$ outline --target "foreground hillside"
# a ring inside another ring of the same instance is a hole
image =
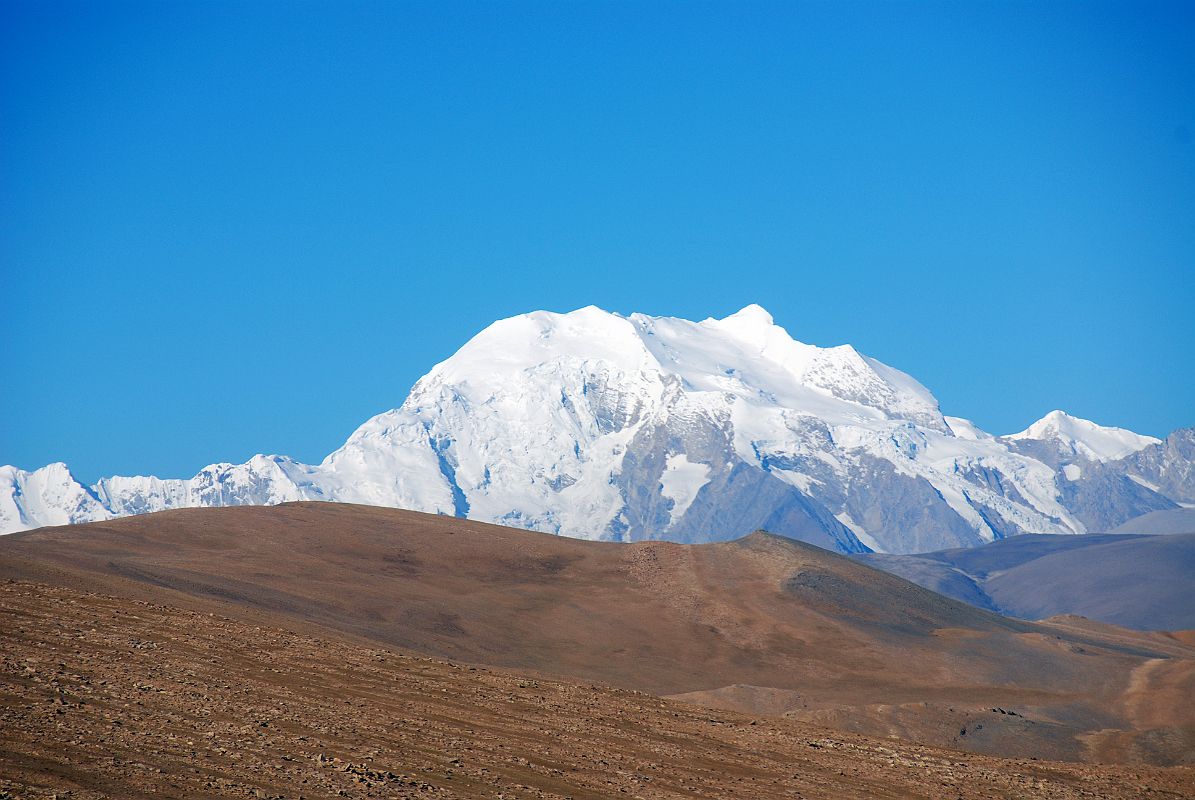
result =
[[[1008,619],[950,599],[820,548],[760,533],[735,542],[702,545],[594,543],[411,512],[339,504],[301,503],[269,508],[194,509],[13,535],[0,540],[0,574],[217,613],[258,624],[301,630],[467,662],[597,681],[659,695],[684,695],[709,705],[815,721],[846,729],[995,754],[1081,760],[1185,763],[1195,759],[1195,650],[1180,637],[1140,633],[1074,620],[1035,623]]]
[[[940,593],[996,612],[1027,619],[1041,619],[1061,614],[1076,614],[1105,622],[1143,630],[1179,630],[1195,628],[1195,533],[1177,533],[1169,535],[1097,534],[1082,536],[1024,535],[969,549],[959,549],[912,555],[864,554],[857,559]]]
[[[172,797],[535,798],[858,798],[1185,797],[1195,791],[1195,773],[1189,768],[1114,767],[998,759],[828,731],[788,720],[746,717],[591,684],[550,680],[411,656],[338,638],[319,638],[215,615],[29,582],[0,584],[0,729],[0,796],[30,798]]]

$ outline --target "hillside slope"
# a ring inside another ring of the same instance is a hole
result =
[[[1181,796],[1195,788],[1192,768],[1117,767],[1000,759],[834,732],[787,720],[749,718],[588,683],[554,681],[419,657],[327,636],[319,638],[221,616],[40,584],[0,584],[0,730],[0,796],[30,798],[169,797],[173,798],[326,797],[563,799],[736,797],[787,798],[1051,798]]]
[[[761,533],[733,542],[702,545],[593,543],[411,512],[336,504],[299,503],[269,508],[195,509],[17,534],[0,540],[0,575],[40,580],[301,627],[467,662],[601,681],[656,694],[716,692],[738,685],[766,687],[790,699],[785,711],[841,727],[1002,754],[1176,762],[1195,755],[1195,712],[1176,700],[1195,691],[1195,651],[1176,638],[1058,622],[1043,624],[1008,619],[947,598],[820,548]],[[749,699],[735,707],[762,712],[774,710]]]

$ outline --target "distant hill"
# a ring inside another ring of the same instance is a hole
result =
[[[1003,617],[930,591],[852,559],[800,542],[760,533],[734,541],[705,544],[587,542],[436,515],[338,503],[297,503],[278,506],[180,510],[77,526],[42,529],[0,538],[0,575],[113,594],[311,633],[322,638],[371,642],[458,661],[575,678],[761,714],[779,714],[850,730],[999,755],[1102,761],[1131,760],[1173,763],[1195,759],[1195,708],[1185,701],[1195,692],[1195,648],[1182,637],[1142,633],[1071,619],[1039,623]]]
[[[1141,630],[1195,630],[1195,533],[1150,536],[1123,533],[1076,536],[1056,535],[1023,535],[969,549],[957,549],[914,555],[865,554],[857,557],[860,561],[905,578],[927,588],[989,610],[1030,620],[1070,614]],[[1142,530],[1161,530],[1183,517],[1161,516],[1156,523],[1141,519]]]
[[[1125,533],[1155,535],[1160,535],[1195,532],[1195,508],[1189,508],[1168,509],[1151,512],[1131,519],[1113,529],[1111,533]]]

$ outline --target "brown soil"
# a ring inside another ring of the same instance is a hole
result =
[[[196,509],[0,537],[0,575],[185,608],[368,647],[383,647],[537,675],[598,682],[757,715],[778,715],[846,730],[1001,756],[1162,764],[1195,764],[1195,648],[1188,636],[1143,633],[1066,617],[1038,623],[1007,619],[937,595],[886,573],[808,545],[762,534],[713,545],[593,543],[398,510],[306,502],[269,508]]]
[[[790,720],[747,717],[592,684],[551,680],[409,655],[335,638],[319,638],[206,613],[28,582],[0,584],[0,797],[140,798],[297,797],[474,798],[970,798],[1191,797],[1195,790],[1192,768],[1120,767],[993,758],[828,730]]]

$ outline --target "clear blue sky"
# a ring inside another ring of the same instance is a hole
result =
[[[317,462],[371,414],[399,405],[415,380],[492,320],[534,309],[569,310],[584,305],[701,319],[759,301],[799,340],[856,347],[917,377],[937,394],[946,413],[971,417],[991,432],[1014,432],[1053,408],[1158,435],[1195,420],[1195,5],[1143,3],[510,3],[180,2],[59,4],[0,2],[0,326],[4,372],[0,403],[0,461],[28,468],[63,459],[86,481],[112,472],[188,476],[207,463],[274,451]]]

